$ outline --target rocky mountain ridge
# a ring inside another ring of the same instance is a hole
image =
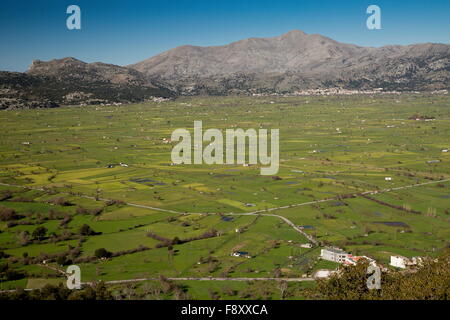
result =
[[[287,94],[304,90],[323,88],[337,88],[363,90],[382,88],[387,91],[428,91],[450,89],[450,45],[429,43],[404,46],[394,45],[377,48],[341,43],[318,34],[307,34],[297,29],[277,37],[244,39],[224,46],[202,47],[188,45],[175,48],[138,63],[124,67],[100,62],[88,63],[72,58],[55,59],[47,62],[35,60],[26,73],[0,72],[0,109],[51,107],[62,105],[128,103],[142,101],[155,97],[172,97],[178,95],[282,94]]]
[[[318,34],[307,34],[298,30],[294,30],[278,37],[266,38],[251,38],[232,43],[228,45],[211,47],[182,46],[135,64],[128,66],[146,75],[149,79],[162,81],[180,94],[194,94],[207,93],[212,94],[247,93],[280,93],[306,89],[325,87],[337,87],[366,89],[383,87],[389,90],[429,90],[448,89],[450,85],[450,45],[429,43],[403,46],[387,46],[378,48],[366,47],[342,43]]]

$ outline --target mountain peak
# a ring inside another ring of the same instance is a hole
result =
[[[308,34],[301,30],[295,29],[293,30],[292,30],[280,36],[282,37],[299,36],[304,36],[308,35]]]
[[[181,46],[139,63],[129,66],[149,76],[157,75],[158,77],[169,78],[183,76],[208,76],[238,73],[242,72],[259,73],[276,73],[292,71],[309,71],[320,66],[325,61],[343,56],[342,51],[334,40],[318,35],[310,35],[300,30],[292,30],[280,36],[267,38],[248,38],[226,45],[214,47],[203,47]],[[353,50],[352,45],[347,51]]]
[[[60,68],[70,66],[77,65],[86,65],[86,63],[82,61],[72,57],[65,57],[67,58],[56,59],[50,60],[52,61],[33,60],[28,70],[28,72],[32,73],[35,72],[39,72],[43,69],[44,70],[49,67],[55,68],[56,67]]]

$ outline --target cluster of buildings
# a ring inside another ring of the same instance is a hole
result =
[[[159,97],[155,97],[153,96],[148,99],[149,102],[159,102],[157,103],[164,102],[172,100],[169,98]]]
[[[350,95],[365,94],[369,95],[376,94],[400,94],[403,92],[397,91],[386,91],[382,88],[376,88],[368,90],[347,89],[343,88],[336,87],[334,88],[326,88],[308,89],[300,90],[290,93],[282,94],[284,93],[254,93],[251,95],[255,97],[274,96],[281,96],[285,97],[298,96],[319,96],[342,95]],[[437,94],[448,94],[444,90],[441,92],[434,92]],[[412,93],[420,93],[416,91]],[[272,100],[270,103],[274,103]]]
[[[358,261],[362,259],[366,259],[371,265],[376,266],[377,264],[375,260],[366,256],[353,256],[352,254],[348,253],[341,249],[337,248],[326,248],[321,250],[321,254],[320,257],[325,260],[347,265],[356,265]],[[423,263],[423,259],[420,257],[415,257],[409,258],[402,256],[395,255],[390,257],[390,265],[394,267],[403,269],[410,268],[415,266],[419,266]]]
[[[366,256],[354,256],[351,254],[346,252],[341,249],[337,248],[326,248],[321,250],[321,254],[320,257],[325,260],[332,261],[338,263],[349,265],[356,265],[358,261],[362,259],[366,259],[372,265],[376,265],[376,261],[373,259]]]
[[[383,88],[378,88],[370,90],[358,90],[354,89],[336,88],[324,88],[322,89],[310,89],[298,91],[294,92],[293,94],[297,96],[324,95],[343,95],[366,94],[389,93],[398,93],[394,91],[391,92],[383,91]]]

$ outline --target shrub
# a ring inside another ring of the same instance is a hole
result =
[[[44,238],[48,230],[45,227],[41,226],[35,229],[32,234],[33,238],[40,241],[41,240]]]
[[[13,194],[10,190],[7,190],[3,191],[0,195],[0,201],[4,201],[9,199],[12,198]]]
[[[60,197],[56,198],[50,201],[49,202],[56,205],[63,206],[72,206],[73,204],[71,203],[63,197]]]
[[[0,220],[3,221],[7,221],[16,220],[20,217],[16,214],[15,210],[5,207],[0,207]]]
[[[56,264],[57,263],[62,266],[68,265],[72,264],[72,261],[65,256],[63,255],[59,256],[56,260]]]
[[[89,213],[88,209],[85,208],[80,206],[77,206],[76,211],[76,213],[81,215],[83,214],[87,214]]]
[[[100,259],[101,258],[108,258],[112,256],[112,253],[108,251],[104,248],[100,248],[95,251],[95,256]]]
[[[94,231],[89,225],[85,224],[83,225],[82,225],[79,231],[80,234],[86,236],[95,235],[96,233]]]
[[[64,227],[68,225],[68,224],[72,219],[70,215],[66,215],[60,222],[59,225],[62,227]]]
[[[110,206],[115,205],[120,206],[125,204],[125,202],[121,200],[111,199],[106,202],[106,206]]]

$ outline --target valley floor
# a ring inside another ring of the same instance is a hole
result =
[[[81,266],[83,282],[141,279],[158,279],[161,275],[182,281],[198,297],[207,298],[205,283],[195,279],[207,279],[224,291],[244,290],[238,279],[310,279],[318,269],[333,269],[338,266],[318,259],[320,249],[326,246],[336,246],[358,255],[368,255],[387,267],[390,255],[419,256],[438,256],[449,243],[449,188],[450,172],[448,146],[450,123],[449,96],[405,95],[390,96],[274,97],[225,97],[183,98],[173,101],[125,106],[97,106],[31,110],[1,111],[0,118],[3,127],[0,143],[0,261],[11,269],[1,280],[1,289],[34,288],[65,281],[59,270],[72,263]],[[259,175],[259,166],[225,165],[171,165],[170,154],[174,144],[167,142],[173,130],[180,128],[192,129],[195,120],[202,120],[204,129],[255,128],[280,129],[280,170],[275,177]],[[305,283],[293,284],[292,298],[301,298]],[[246,252],[251,258],[232,256],[232,252]],[[110,254],[103,259],[98,253],[103,247]],[[256,292],[261,293],[261,284],[254,284]],[[303,248],[306,243],[314,244],[312,248]]]

